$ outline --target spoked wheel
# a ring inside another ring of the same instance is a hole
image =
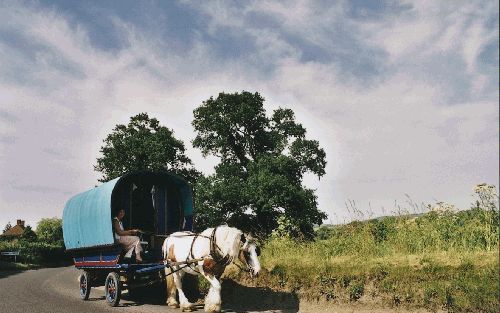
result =
[[[88,300],[90,294],[91,288],[91,281],[89,272],[85,271],[80,275],[79,281],[80,293],[81,298],[84,300]]]
[[[119,274],[115,272],[112,272],[108,274],[108,275],[105,282],[105,293],[106,299],[109,305],[114,307],[118,305],[121,297],[121,287],[120,278]]]

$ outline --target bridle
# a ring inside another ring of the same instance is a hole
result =
[[[259,247],[255,244],[255,240],[252,238],[248,239],[242,235],[242,239],[243,245],[241,249],[240,248],[240,253],[243,253],[243,257],[245,261],[246,267],[247,268],[244,268],[237,263],[233,261],[233,265],[234,264],[242,271],[248,272],[249,273],[251,277],[253,277],[254,269],[254,268],[248,261],[246,255],[251,253],[244,249],[245,245],[248,245],[253,244],[255,247],[257,256],[260,254],[259,249]],[[241,258],[240,261],[241,263]]]

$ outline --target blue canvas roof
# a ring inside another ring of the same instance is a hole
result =
[[[76,195],[69,200],[66,204],[63,213],[63,232],[65,245],[67,249],[105,245],[114,243],[114,239],[112,229],[112,222],[110,217],[111,209],[111,195],[114,188],[119,179],[117,178],[101,185],[93,189]]]
[[[112,227],[112,197],[113,193],[119,186],[121,181],[129,174],[112,180],[102,184],[92,189],[76,195],[69,199],[66,204],[63,213],[63,233],[66,249],[73,249],[100,246],[114,244],[114,237]],[[193,205],[191,188],[183,179],[173,174],[161,173],[150,173],[153,175],[164,177],[177,186],[182,200],[184,216],[189,216],[193,214]],[[143,171],[141,175],[145,175]]]

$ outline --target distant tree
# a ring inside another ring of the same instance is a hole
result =
[[[111,180],[122,175],[127,172],[141,170],[166,170],[180,175],[189,181],[193,183],[200,174],[193,168],[191,159],[186,156],[184,143],[174,137],[172,130],[164,126],[161,126],[158,120],[154,118],[150,118],[147,113],[141,113],[130,118],[130,121],[128,125],[119,124],[114,128],[112,133],[107,136],[101,149],[102,157],[98,158],[94,169],[104,174],[99,181],[104,182]]]
[[[6,225],[3,230],[3,234],[4,233],[11,229],[12,227],[11,222],[10,224],[10,220]]]
[[[55,218],[44,218],[40,220],[37,226],[36,230],[36,234],[39,240],[51,243],[57,243],[63,241],[62,220],[54,217]]]
[[[246,230],[252,230],[263,235],[269,235],[278,225],[278,217],[285,216],[280,220],[286,224],[291,236],[296,237],[313,237],[313,224],[321,224],[326,215],[317,208],[316,196],[313,190],[303,187],[303,175],[308,172],[313,173],[320,177],[325,174],[326,156],[318,141],[306,139],[306,129],[296,121],[293,110],[279,108],[268,118],[263,106],[264,98],[258,93],[243,92],[231,94],[220,93],[216,99],[211,97],[194,110],[194,119],[192,123],[197,133],[193,143],[194,147],[200,148],[204,155],[213,155],[220,158],[220,163],[215,166],[215,174],[199,180],[196,190],[197,217],[196,225],[201,228],[227,222]]]
[[[21,236],[21,240],[28,241],[32,241],[37,239],[37,237],[36,233],[32,230],[31,226],[27,225],[24,230],[22,235]]]

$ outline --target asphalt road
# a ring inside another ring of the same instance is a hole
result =
[[[51,268],[18,272],[5,271],[0,273],[0,313],[23,313],[28,312],[53,313],[114,312],[130,313],[134,312],[151,313],[157,312],[166,313],[180,313],[181,309],[173,309],[167,306],[159,299],[143,297],[139,300],[131,300],[125,290],[120,305],[116,308],[109,307],[105,301],[103,287],[93,288],[88,301],[80,300],[77,278],[80,272],[71,266],[62,268]],[[252,300],[242,308],[233,309],[230,303],[222,312],[297,312],[299,306],[295,304],[290,308],[287,304],[287,308],[280,308],[280,301],[275,300],[266,304],[262,299],[261,295],[269,295],[269,290],[247,290],[238,285],[223,287],[223,292],[227,292],[229,299],[232,294],[243,292],[254,292],[250,296]],[[197,312],[203,312],[203,307],[199,306]],[[284,295],[278,295],[280,300]]]
[[[146,295],[139,298],[130,299],[126,291],[122,295],[122,299],[119,306],[115,308],[108,306],[104,299],[104,287],[92,288],[89,301],[80,300],[77,278],[81,272],[72,267],[63,268],[52,268],[19,272],[9,271],[0,271],[0,313],[23,313],[27,312],[48,313],[72,313],[97,312],[131,313],[135,312],[150,313],[180,313],[181,309],[172,309],[165,305],[161,298]],[[274,291],[268,288],[256,288],[246,287],[232,281],[223,281],[222,287],[223,309],[224,313],[236,312],[241,313],[295,313],[299,311],[299,300],[293,294]],[[340,304],[327,306],[323,303],[306,303],[300,302],[300,312],[307,313],[428,313],[429,311],[422,309],[407,310],[403,308],[378,308],[368,304]],[[204,312],[201,304],[195,312]]]
[[[160,304],[138,303],[130,300],[126,292],[123,293],[123,297],[119,308],[113,308],[108,306],[104,299],[104,291],[102,287],[92,289],[89,301],[84,301],[80,299],[79,294],[77,278],[80,272],[72,267],[64,268],[52,268],[19,272],[0,272],[0,312],[11,313],[31,312],[50,313],[54,313],[63,312],[67,313],[100,312],[124,312],[128,313],[137,312],[159,312],[166,313],[181,312],[177,309],[172,309],[165,305]]]

